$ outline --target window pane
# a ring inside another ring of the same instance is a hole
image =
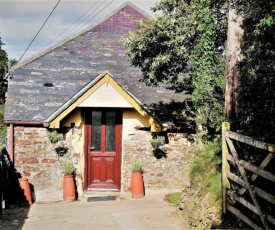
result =
[[[100,111],[92,111],[92,151],[101,151],[100,144],[101,146],[101,126],[102,112]]]
[[[115,151],[115,124],[116,116],[115,111],[106,111],[106,151]]]

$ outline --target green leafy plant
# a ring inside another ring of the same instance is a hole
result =
[[[165,137],[163,136],[158,136],[155,138],[150,139],[150,142],[153,143],[160,143],[161,145],[165,144]]]
[[[158,136],[155,138],[150,139],[150,141],[151,145],[155,148],[159,148],[158,147],[165,144],[165,137],[163,136]]]
[[[65,174],[72,174],[74,172],[74,168],[73,163],[69,161],[65,161],[64,163],[63,161],[62,167],[64,175]]]
[[[131,168],[133,172],[140,172],[141,170],[141,162],[137,160],[133,160],[131,163]]]
[[[55,143],[59,141],[62,137],[63,136],[55,131],[51,131],[53,132],[49,132],[48,137],[51,143]]]

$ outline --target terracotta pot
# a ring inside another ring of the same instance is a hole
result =
[[[22,191],[22,197],[21,201],[24,202],[28,202],[31,206],[32,202],[32,197],[30,187],[30,185],[27,178],[19,178],[18,181],[19,181],[19,185]]]
[[[143,182],[142,173],[140,172],[132,172],[131,181],[131,190],[132,198],[140,198],[144,197],[144,186]]]
[[[73,175],[69,174],[65,174],[63,178],[63,201],[75,201],[76,199],[75,185],[74,182]]]

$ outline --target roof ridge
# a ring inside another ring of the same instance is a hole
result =
[[[127,6],[129,6],[131,7],[140,13],[144,16],[148,18],[151,16],[144,11],[131,2],[127,1],[120,6],[114,10],[112,11],[99,21],[92,24],[86,28],[83,29],[77,33],[71,35],[63,40],[52,46],[46,49],[39,52],[21,63],[19,63],[11,67],[11,72],[25,65],[30,63],[35,60],[47,54],[57,48],[76,38],[90,30],[101,24],[108,19],[114,15]]]

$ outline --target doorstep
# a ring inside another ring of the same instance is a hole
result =
[[[92,201],[92,200],[96,201],[98,198],[98,201],[103,200],[104,200],[105,197],[106,199],[107,200],[120,201],[121,197],[121,192],[119,191],[85,191],[82,197],[88,201]],[[112,198],[115,197],[115,199]],[[103,199],[100,199],[101,198]]]

